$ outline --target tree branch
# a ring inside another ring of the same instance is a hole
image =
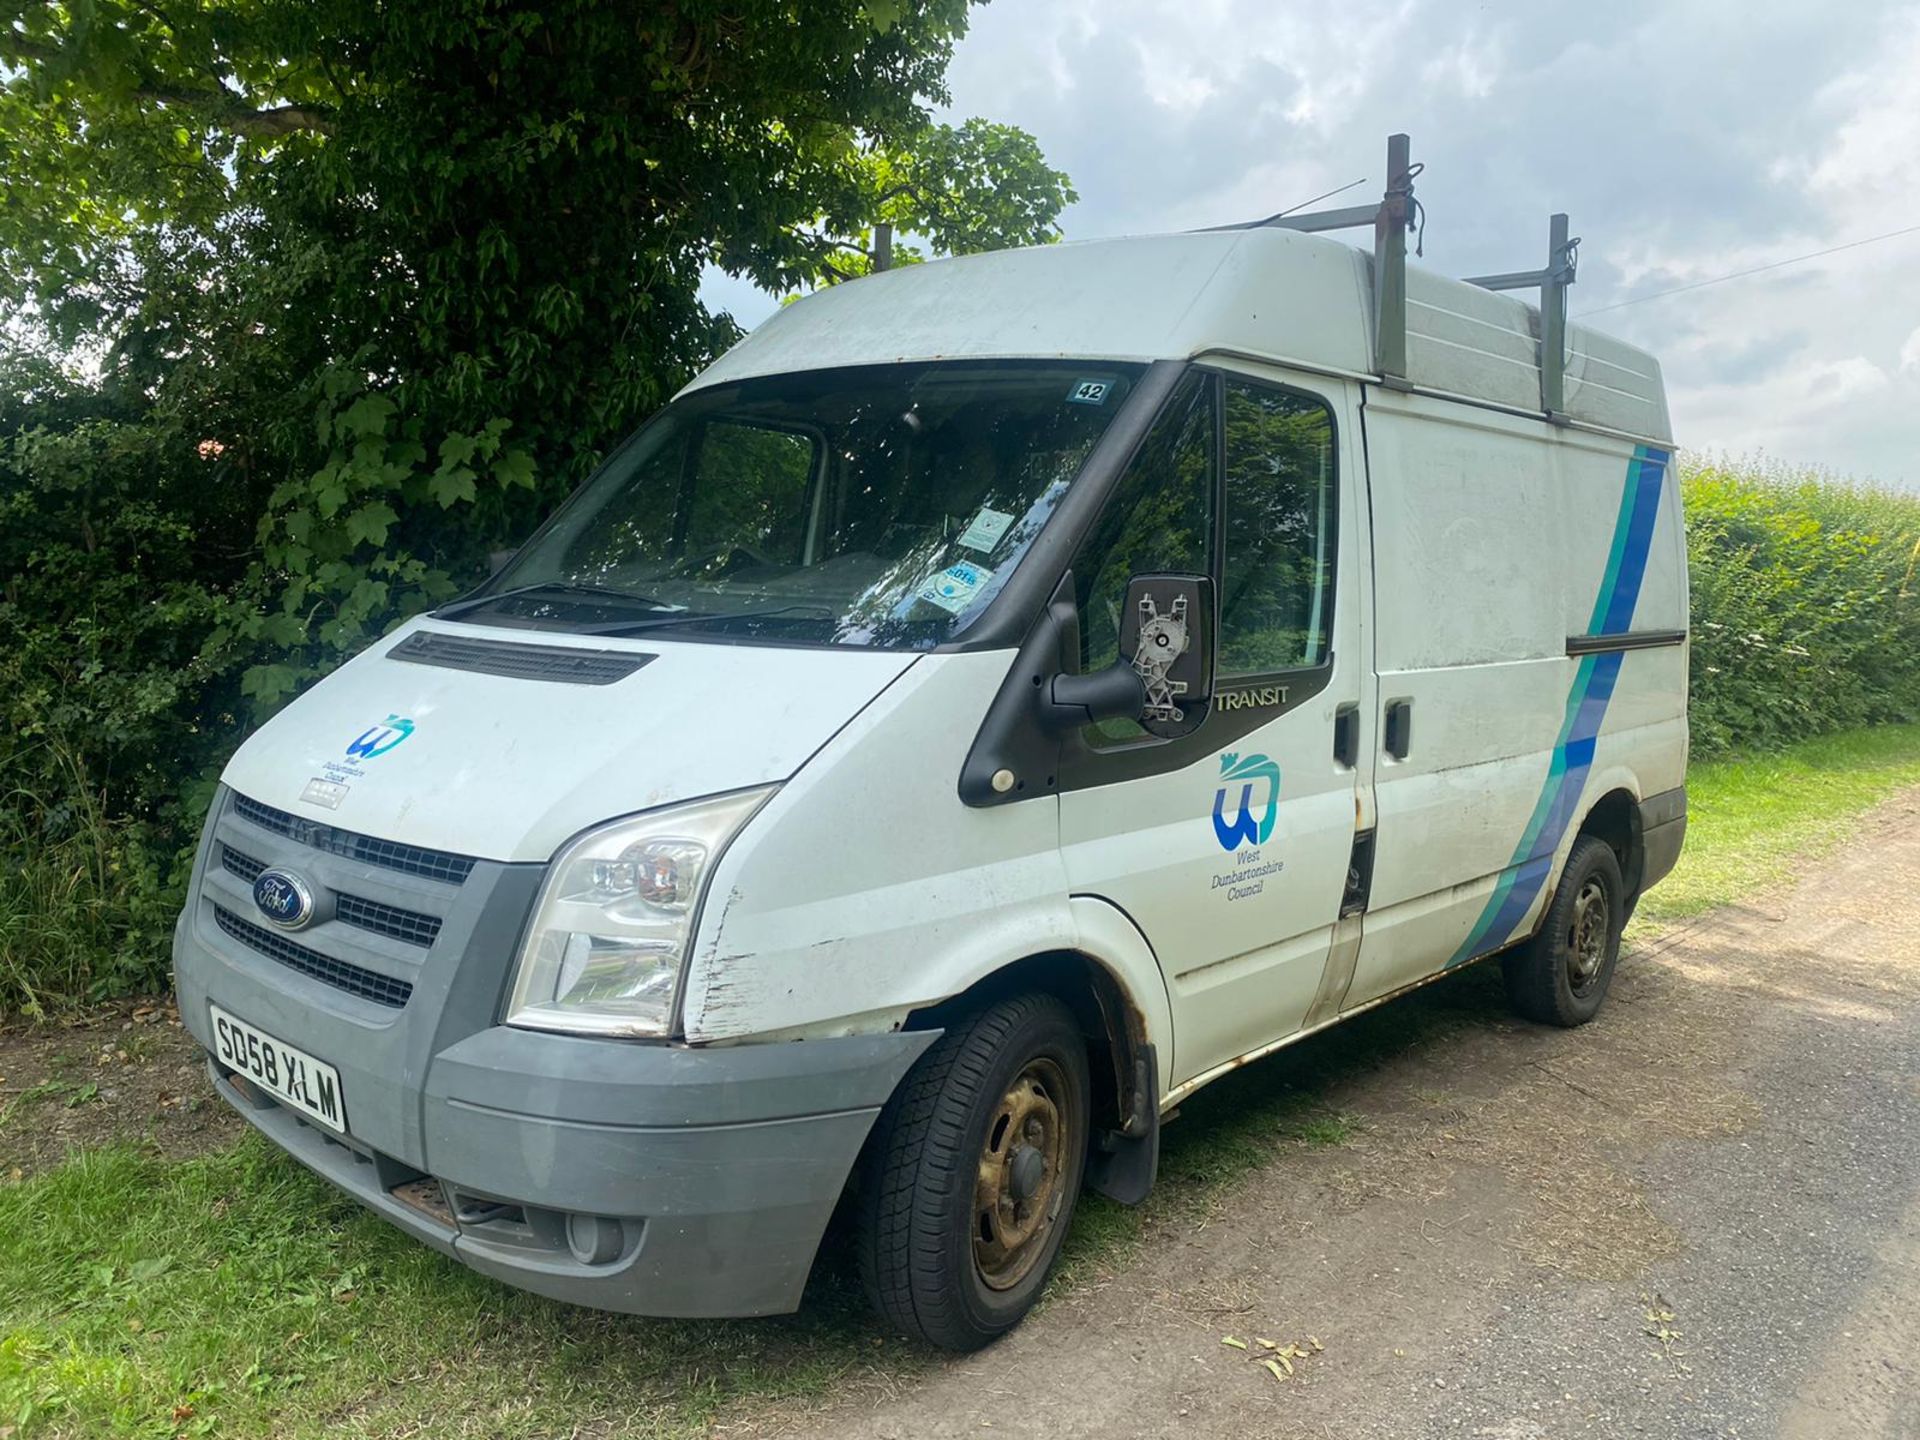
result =
[[[151,84],[137,86],[131,93],[135,100],[199,111],[238,132],[251,135],[283,135],[306,131],[330,134],[333,127],[332,113],[325,107],[290,103],[256,108],[231,91],[217,87],[213,89],[187,89]],[[61,58],[61,47],[26,38],[16,32],[0,30],[0,63],[53,63]]]
[[[156,86],[141,86],[132,93],[136,99],[205,112],[221,123],[243,134],[256,135],[282,135],[305,131],[330,133],[333,127],[331,113],[322,107],[294,104],[254,108],[227,91],[180,90]]]

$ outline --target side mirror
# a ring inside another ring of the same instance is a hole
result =
[[[1205,717],[1211,701],[1215,623],[1214,585],[1210,577],[1191,574],[1147,574],[1134,576],[1128,586],[1120,640],[1121,654],[1129,657],[1146,693],[1137,720],[1149,733],[1166,739],[1191,732]]]
[[[1136,576],[1129,582],[1121,621],[1120,658],[1102,670],[1083,675],[1055,674],[1040,695],[1040,721],[1047,730],[1062,734],[1109,718],[1135,719],[1149,734],[1169,738],[1190,732],[1204,718],[1210,696],[1214,618],[1212,580],[1199,575],[1153,574]]]

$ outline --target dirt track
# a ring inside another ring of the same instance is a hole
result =
[[[1547,1032],[1505,1018],[1494,973],[1468,973],[1275,1059],[1359,1127],[1346,1145],[1289,1152],[1199,1208],[1155,1220],[1142,1250],[1101,1281],[1075,1286],[1004,1343],[909,1383],[855,1380],[823,1408],[758,1417],[753,1432],[843,1437],[1048,1436],[1488,1437],[1525,1440],[1580,1436],[1920,1437],[1920,795],[1911,793],[1877,811],[1845,853],[1812,869],[1792,890],[1719,912],[1633,947],[1601,1020],[1579,1032]],[[1288,1379],[1262,1368],[1261,1338],[1301,1350]],[[1236,1103],[1229,1081],[1187,1107]]]

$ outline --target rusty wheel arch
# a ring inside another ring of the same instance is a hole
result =
[[[1054,950],[1025,957],[989,974],[956,996],[910,1013],[904,1029],[942,1028],[958,1015],[1007,996],[1036,991],[1054,995],[1068,1005],[1088,1043],[1093,1138],[1087,1164],[1087,1185],[1123,1203],[1139,1203],[1150,1188],[1157,1161],[1159,1122],[1157,1057],[1147,1031],[1145,1014],[1116,976],[1095,958],[1079,950]]]

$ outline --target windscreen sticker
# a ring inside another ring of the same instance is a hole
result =
[[[1012,514],[984,507],[974,517],[966,529],[958,539],[958,544],[965,548],[989,554],[1013,524],[1014,518]]]
[[[1111,378],[1081,379],[1074,386],[1067,398],[1069,403],[1085,404],[1097,406],[1105,404],[1112,390],[1114,382]]]
[[[917,596],[957,616],[970,606],[978,592],[992,577],[994,571],[962,560],[950,566],[922,585]]]

